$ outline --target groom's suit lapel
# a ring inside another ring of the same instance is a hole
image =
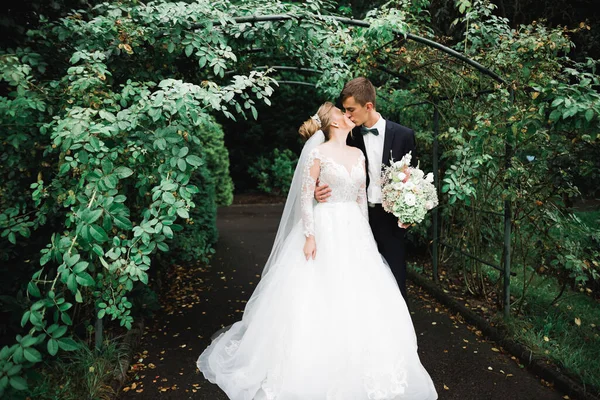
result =
[[[384,143],[382,158],[382,162],[383,166],[389,165],[390,158],[392,146],[394,139],[394,132],[391,127],[391,124],[386,120],[386,125]],[[363,144],[364,147],[364,141]]]

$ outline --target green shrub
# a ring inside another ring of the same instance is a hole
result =
[[[298,159],[291,150],[287,149],[282,150],[274,149],[269,157],[265,157],[261,156],[249,169],[250,175],[257,180],[259,189],[267,193],[271,193],[277,195],[287,195]]]

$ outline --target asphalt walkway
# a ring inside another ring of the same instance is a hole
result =
[[[197,357],[209,343],[211,335],[220,328],[240,319],[246,302],[255,288],[272,245],[282,209],[282,205],[240,205],[219,209],[218,221],[220,238],[212,264],[208,267],[201,264],[186,266],[173,266],[169,276],[168,288],[161,298],[162,306],[153,321],[148,321],[138,352],[129,372],[130,380],[119,395],[119,399],[172,399],[227,400],[227,396],[216,386],[206,381],[196,367]],[[410,285],[408,289],[414,326],[417,333],[421,360],[433,379],[440,399],[481,400],[548,400],[569,399],[519,365],[518,361],[491,342],[486,341],[476,329],[464,323],[459,315],[454,315],[417,287]]]

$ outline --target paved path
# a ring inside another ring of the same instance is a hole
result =
[[[130,381],[120,394],[119,399],[173,399],[228,400],[218,387],[206,381],[195,365],[198,356],[209,343],[209,338],[215,331],[240,319],[245,304],[255,287],[273,241],[282,206],[272,205],[244,205],[220,209],[218,223],[220,238],[212,265],[175,266],[169,276],[169,288],[161,299],[163,306],[153,321],[149,321],[129,376]],[[420,358],[435,383],[440,399],[481,400],[560,400],[563,396],[519,366],[518,362],[491,343],[483,339],[477,330],[463,323],[459,316],[454,315],[418,288],[409,285],[413,321],[418,337]]]

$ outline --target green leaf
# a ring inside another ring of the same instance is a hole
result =
[[[202,159],[199,157],[194,155],[190,155],[186,157],[186,159],[187,163],[195,167],[200,167],[198,166],[202,165]]]
[[[28,347],[23,350],[25,359],[33,363],[40,362],[42,361],[42,357],[40,352],[34,348]]]
[[[21,344],[24,348],[30,347],[36,343],[37,341],[38,340],[34,337],[29,335],[27,335],[22,339]]]
[[[140,281],[146,285],[148,284],[148,276],[145,272],[141,271],[140,270],[139,275],[138,273]]]
[[[21,346],[17,344],[16,347],[17,345],[16,349],[13,354],[13,361],[16,363],[22,363],[24,358],[23,356],[24,352],[23,350],[24,350]]]
[[[154,147],[160,150],[165,150],[167,146],[167,143],[165,139],[164,138],[160,138],[156,140],[153,145]]]
[[[41,297],[41,294],[39,289],[35,283],[31,282],[29,282],[28,285],[27,290],[29,294],[35,297]]]
[[[83,303],[83,300],[80,290],[78,289],[75,294],[75,296],[76,302],[81,303]]]
[[[63,350],[66,351],[73,351],[78,349],[79,345],[71,338],[62,338],[58,340],[59,347]]]
[[[108,236],[106,232],[105,232],[103,228],[95,224],[94,224],[90,226],[90,233],[93,238],[97,241],[101,243],[102,243],[108,240]]]
[[[177,209],[177,213],[181,218],[185,218],[185,219],[189,218],[189,214],[187,210],[188,209],[183,208],[179,208]]]
[[[112,123],[116,121],[116,119],[115,115],[110,112],[108,112],[104,110],[100,110],[99,114],[101,118],[102,118]]]
[[[176,200],[172,193],[168,192],[164,192],[162,195],[162,200],[168,204],[174,204]]]
[[[118,167],[114,172],[120,179],[123,179],[133,175],[133,171],[127,167],[121,166],[122,167]]]
[[[0,351],[0,360],[7,360],[11,354],[11,348],[7,346],[4,346]]]
[[[182,147],[179,151],[177,156],[181,158],[186,156],[189,152],[189,148],[187,147]]]
[[[72,325],[72,320],[70,316],[65,312],[64,312],[62,313],[61,314],[61,318],[62,322],[69,326]]]
[[[23,365],[22,364],[19,364],[12,366],[8,371],[6,375],[10,377],[11,376],[17,375],[22,369]]]
[[[77,263],[81,257],[79,254],[76,254],[72,255],[68,253],[64,253],[63,257],[63,261],[67,264],[68,267],[71,267]]]
[[[67,279],[67,286],[69,290],[73,293],[74,293],[77,291],[77,287],[76,274],[72,273],[71,275],[70,273]]]
[[[131,222],[128,218],[118,215],[113,216],[113,221],[117,227],[123,229],[127,230],[131,230],[133,226]]]
[[[30,317],[31,311],[26,311],[23,315],[21,321],[21,327],[24,327],[27,323],[28,322]]]
[[[588,109],[585,114],[585,117],[588,122],[589,122],[593,119],[594,115],[594,110],[592,109]]]
[[[92,247],[92,251],[97,255],[100,257],[101,257],[104,255],[104,251],[102,247],[97,244],[94,243]]]
[[[30,315],[30,322],[35,326],[42,326],[42,318],[40,313],[36,311],[32,311]]]
[[[166,226],[163,226],[163,233],[168,239],[172,239],[173,237],[173,233],[172,229],[168,226],[164,225]]]
[[[82,213],[82,219],[85,223],[90,224],[94,223],[95,221],[99,219],[103,212],[103,210],[99,209],[91,211],[87,209]]]
[[[192,185],[188,185],[186,188],[187,192],[191,194],[195,194],[199,193],[199,189],[196,186]]]
[[[44,254],[40,260],[40,265],[43,266],[49,261],[50,261],[51,257],[51,253],[49,251],[45,253]]]
[[[92,276],[88,273],[86,272],[82,272],[84,273],[79,274],[76,279],[78,283],[82,286],[91,286],[95,285],[95,281]]]
[[[103,173],[107,175],[112,173],[114,166],[113,162],[108,158],[107,159],[106,157],[102,159],[101,165]]]
[[[49,354],[53,356],[55,356],[57,353],[59,349],[58,341],[56,339],[52,338],[47,342],[47,349]]]
[[[89,263],[85,261],[80,261],[73,267],[73,271],[77,274],[79,274],[87,269]]]
[[[21,391],[26,390],[28,387],[26,380],[23,377],[19,376],[12,376],[9,381],[11,386],[16,390]]]
[[[556,121],[561,118],[562,112],[559,110],[553,110],[549,117],[550,122],[551,121]]]
[[[177,161],[177,165],[179,169],[183,172],[185,172],[187,165],[184,159],[180,158]]]
[[[51,336],[53,337],[51,338],[57,339],[63,336],[67,331],[68,327],[64,325],[60,325],[62,326],[59,326]]]

